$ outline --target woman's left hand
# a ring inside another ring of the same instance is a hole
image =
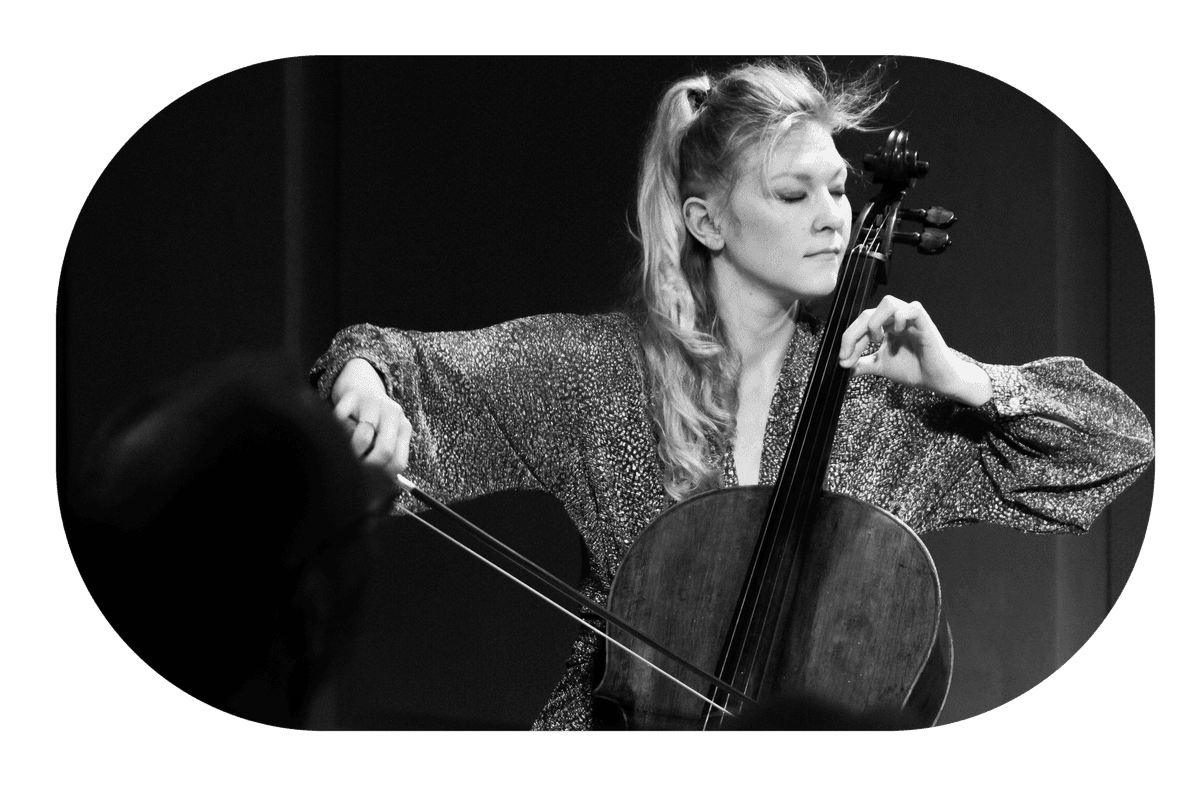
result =
[[[927,312],[919,302],[908,303],[887,295],[875,308],[865,310],[847,329],[843,335],[839,356],[840,366],[852,370],[852,375],[878,375],[902,384],[928,390],[971,406],[979,406],[991,399],[992,387],[987,374],[978,366],[962,359],[949,349]],[[862,355],[870,343],[880,343],[880,348],[870,355]]]

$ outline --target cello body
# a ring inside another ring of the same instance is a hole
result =
[[[951,650],[949,631],[941,615],[940,587],[930,554],[914,532],[896,517],[868,503],[839,494],[824,494],[804,555],[804,565],[786,591],[781,624],[774,638],[763,684],[756,689],[768,714],[772,703],[813,702],[856,719],[883,712],[901,723],[896,727],[923,727],[935,724],[949,685]],[[658,518],[635,542],[618,571],[611,591],[609,608],[696,665],[717,674],[725,639],[713,631],[724,631],[738,603],[741,587],[726,576],[746,574],[775,487],[746,486],[705,493],[687,500]],[[594,695],[620,706],[627,727],[634,729],[693,729],[702,727],[707,705],[618,648],[609,648],[604,678]],[[616,632],[614,637],[652,661],[663,658],[635,640]],[[808,728],[809,719],[784,720],[786,727]],[[686,611],[670,616],[655,613],[665,607]]]

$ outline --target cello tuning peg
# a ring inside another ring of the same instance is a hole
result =
[[[893,242],[915,246],[919,254],[928,255],[936,255],[942,253],[951,243],[949,235],[943,230],[935,228],[926,228],[920,233],[910,232],[894,233]]]
[[[925,225],[935,228],[942,229],[949,228],[957,219],[956,215],[949,210],[939,207],[932,207],[926,213]]]
[[[919,222],[929,227],[942,229],[949,228],[957,219],[954,213],[941,207],[932,207],[928,209],[902,209],[899,213],[900,218],[905,220]]]
[[[936,228],[927,228],[922,231],[917,249],[917,253],[928,255],[936,255],[942,253],[951,243],[949,235],[943,230]]]

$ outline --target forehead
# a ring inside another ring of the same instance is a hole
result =
[[[806,122],[784,135],[776,144],[768,162],[762,160],[768,155],[762,147],[757,157],[760,167],[768,179],[776,177],[792,175],[803,177],[824,178],[841,171],[845,166],[845,162],[838,150],[829,131],[818,123]]]
[[[772,180],[791,176],[824,180],[834,177],[845,168],[846,163],[837,149],[832,136],[824,126],[811,121],[801,123],[779,138],[772,151],[768,154],[768,143],[762,143],[748,149],[741,157],[735,183],[742,185],[758,181],[765,192]]]

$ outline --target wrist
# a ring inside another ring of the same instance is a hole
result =
[[[967,406],[977,408],[992,400],[993,388],[991,380],[987,373],[978,365],[955,356],[950,356],[952,380],[947,392],[942,393],[947,397]]]

